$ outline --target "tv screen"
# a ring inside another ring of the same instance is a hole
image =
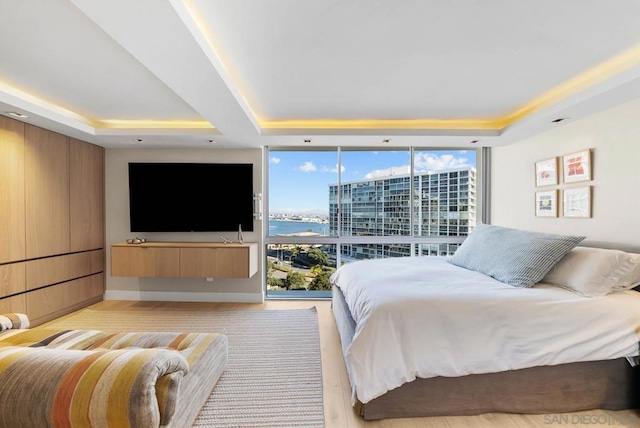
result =
[[[240,225],[243,231],[253,231],[253,164],[172,163],[129,163],[130,228],[132,232],[174,232],[237,231]]]

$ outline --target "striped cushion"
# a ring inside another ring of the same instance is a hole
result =
[[[541,280],[545,275],[565,254],[576,246],[586,237],[582,236],[570,236],[533,232],[483,224],[479,224],[449,260],[452,264],[488,275],[502,282],[518,287],[530,287]]]
[[[27,315],[19,313],[8,313],[0,315],[0,331],[3,331],[11,329],[24,329],[29,328],[30,324]]]
[[[16,346],[0,347],[0,426],[23,427],[50,426],[85,427],[91,426],[146,427],[156,427],[174,415],[166,413],[175,409],[175,402],[181,379],[190,370],[187,361],[177,352],[172,350],[131,348],[118,350],[65,350]],[[159,385],[167,389],[162,392],[162,400],[174,400],[168,405],[159,407],[156,389]]]
[[[57,330],[35,329],[27,329],[23,330],[10,330],[0,333],[0,347],[5,346],[19,346],[42,347],[47,346],[57,339],[62,342],[67,341],[77,343],[86,338],[90,338],[90,344],[97,340],[93,338],[103,337],[103,332],[95,330]],[[73,349],[85,349],[78,346]]]

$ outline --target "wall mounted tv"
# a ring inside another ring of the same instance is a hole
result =
[[[220,232],[237,231],[240,224],[243,231],[253,231],[253,164],[201,163],[129,163],[130,228],[132,232]]]

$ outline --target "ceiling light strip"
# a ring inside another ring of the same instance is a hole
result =
[[[44,116],[44,112],[49,112],[83,124],[93,126],[92,121],[79,114],[43,99],[37,96],[16,88],[4,82],[0,82],[0,92],[1,92],[29,105],[23,107],[23,110],[34,112],[36,114]]]
[[[108,119],[95,121],[96,128],[107,129],[201,129],[216,130],[208,121],[202,120],[130,120]]]
[[[458,120],[454,119],[448,120],[428,119],[406,120],[365,120],[297,120],[265,121],[261,122],[262,129],[473,129],[496,130],[501,129],[502,121],[489,119],[469,120]]]
[[[194,3],[188,0],[169,0],[176,11],[191,31],[193,35],[228,88],[232,95],[238,102],[240,106],[245,112],[257,130],[260,125],[260,119],[245,96],[247,86],[242,78],[240,73],[232,67],[233,63],[227,60],[215,38],[208,29],[202,14]]]
[[[536,98],[521,108],[503,118],[504,126],[510,125],[539,110],[563,100],[582,91],[628,70],[640,64],[640,44],[604,62],[553,88],[549,91]]]

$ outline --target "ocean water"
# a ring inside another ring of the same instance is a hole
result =
[[[269,235],[274,236],[278,234],[285,234],[312,231],[324,235],[329,235],[329,224],[327,223],[304,222],[294,221],[287,221],[273,220],[269,219]]]

